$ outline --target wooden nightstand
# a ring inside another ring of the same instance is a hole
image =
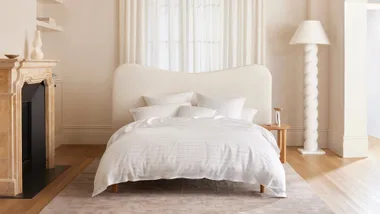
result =
[[[287,137],[287,131],[290,127],[290,125],[285,124],[279,125],[281,126],[274,125],[262,124],[264,125],[260,125],[270,131],[277,131],[278,140],[277,141],[281,153],[280,158],[281,162],[284,163],[286,162],[286,149],[287,141],[286,143]]]

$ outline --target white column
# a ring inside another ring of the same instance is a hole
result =
[[[326,154],[323,150],[318,149],[318,46],[315,44],[306,44],[305,47],[305,65],[304,88],[304,124],[305,128],[304,135],[304,148],[298,150],[303,154]]]
[[[367,5],[365,0],[346,0],[344,10],[345,10],[344,29],[344,57],[344,103],[343,138],[342,153],[339,153],[345,158],[353,158],[368,157],[369,145],[367,129],[367,99],[366,90],[367,92],[366,76],[367,56],[366,58],[367,44]]]

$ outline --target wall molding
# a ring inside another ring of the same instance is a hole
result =
[[[368,136],[346,136],[342,134],[337,134],[336,132],[329,130],[328,131],[329,135],[331,135],[335,136],[336,139],[340,138],[338,139],[341,140],[354,140],[358,139],[360,140],[367,139],[370,137]]]
[[[54,79],[54,83],[58,84],[62,84],[63,83],[63,79],[59,78],[52,78]]]
[[[288,130],[291,131],[304,131],[305,129],[305,127],[301,126],[290,126],[292,127]],[[320,132],[328,132],[328,129],[326,128],[321,128],[317,130]]]
[[[368,136],[342,136],[342,139],[345,140],[363,140],[368,139]]]

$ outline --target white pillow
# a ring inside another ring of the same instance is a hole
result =
[[[212,98],[199,94],[197,94],[197,105],[201,107],[205,107],[208,108],[215,109],[217,110],[216,115],[220,115],[231,118],[236,119],[240,119],[242,110],[246,99],[244,98]]]
[[[143,107],[131,109],[129,110],[131,113],[135,121],[147,119],[154,117],[164,118],[169,117],[176,117],[178,114],[179,110],[182,105],[186,105],[190,106],[192,104],[188,103],[183,103],[185,104],[180,104],[162,105],[158,105]]]
[[[148,106],[159,105],[178,104],[186,103],[190,103],[192,99],[194,92],[187,92],[183,93],[174,94],[159,96],[151,97],[147,96],[143,96],[143,97],[145,101]]]
[[[249,122],[253,122],[253,120],[258,111],[259,110],[248,108],[243,108],[241,114],[241,120],[244,120]]]
[[[216,111],[216,110],[208,108],[203,107],[189,106],[181,106],[179,110],[178,117],[197,118],[209,117],[213,117],[215,115]]]

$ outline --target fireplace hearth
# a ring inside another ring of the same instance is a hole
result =
[[[45,102],[45,87],[44,83],[39,83],[35,84],[24,84],[22,91],[22,162],[23,184],[23,193],[16,198],[32,198],[37,194],[52,181],[66,169],[69,168],[64,166],[57,166],[53,169],[46,169],[46,135]]]

